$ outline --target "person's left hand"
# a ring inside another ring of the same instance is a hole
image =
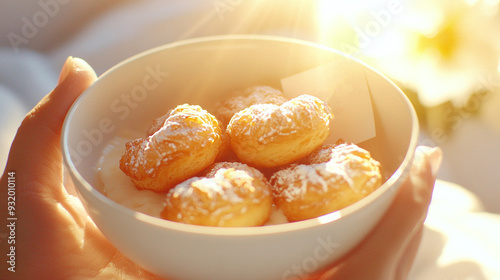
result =
[[[40,102],[26,117],[19,128],[11,149],[5,171],[0,182],[1,189],[0,200],[0,219],[5,223],[14,222],[16,228],[3,226],[0,228],[2,234],[0,260],[1,264],[0,279],[158,279],[127,259],[106,240],[86,213],[79,199],[70,194],[75,191],[63,186],[63,169],[60,139],[62,124],[68,110],[78,96],[95,81],[96,75],[90,66],[81,59],[69,57],[64,66],[57,87]],[[11,175],[10,183],[15,183],[15,203],[13,211],[17,220],[8,222],[8,199],[9,171]],[[15,254],[15,272],[8,270],[10,257],[12,248]]]

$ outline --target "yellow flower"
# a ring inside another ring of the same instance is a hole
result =
[[[394,22],[383,35],[377,38],[377,45],[383,46],[380,51],[375,48],[363,50],[369,60],[384,72],[404,86],[416,91],[422,104],[431,107],[450,101],[457,105],[463,104],[478,86],[478,79],[493,74],[497,75],[500,59],[500,17],[498,13],[499,0],[442,0],[438,1],[426,0],[419,1],[407,1],[403,2],[404,12],[396,17]]]

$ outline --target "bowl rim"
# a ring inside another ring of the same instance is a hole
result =
[[[418,119],[414,107],[400,88],[383,74],[369,65],[354,57],[333,48],[316,43],[299,39],[268,35],[257,35],[236,34],[230,35],[205,36],[177,41],[152,48],[132,56],[120,62],[107,70],[88,88],[73,103],[66,116],[62,127],[61,142],[63,160],[73,180],[78,180],[81,184],[73,183],[81,198],[80,192],[84,191],[96,198],[107,207],[123,215],[155,226],[180,232],[204,235],[232,236],[267,235],[307,229],[330,223],[343,217],[351,215],[378,199],[384,193],[394,187],[397,180],[404,180],[411,166],[418,140],[419,128]],[[351,205],[331,213],[316,218],[295,222],[255,227],[216,227],[186,224],[166,220],[135,211],[112,200],[97,190],[81,175],[71,159],[68,141],[69,126],[79,104],[85,101],[85,96],[91,92],[96,85],[110,73],[128,63],[154,53],[186,45],[197,44],[218,41],[229,41],[229,40],[252,41],[274,41],[286,43],[297,44],[333,52],[355,61],[373,72],[397,89],[408,108],[412,120],[411,135],[408,149],[401,163],[394,173],[378,188],[367,196]]]

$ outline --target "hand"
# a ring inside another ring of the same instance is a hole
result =
[[[8,244],[6,237],[1,239],[0,265],[0,279],[156,279],[156,277],[145,271],[127,259],[106,240],[86,213],[80,201],[69,193],[75,192],[63,186],[63,170],[60,137],[63,120],[73,102],[97,77],[90,66],[81,59],[69,58],[64,65],[57,87],[40,102],[26,117],[22,123],[13,142],[5,172],[0,182],[2,189],[0,196],[0,218],[2,222],[1,232],[3,237],[12,235],[11,230],[4,225],[7,220],[8,172],[15,172],[15,220],[14,238],[15,244]],[[15,246],[15,272],[9,271],[10,264],[8,263],[11,246]]]
[[[352,280],[372,279],[389,280],[400,280],[407,279],[421,240],[423,229],[423,225],[431,199],[437,172],[441,163],[442,153],[440,148],[417,147],[414,163],[408,177],[401,187],[392,204],[385,215],[376,227],[361,244],[335,264],[317,275],[311,277],[310,279],[325,280],[347,279]]]

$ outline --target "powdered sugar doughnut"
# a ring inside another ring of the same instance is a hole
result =
[[[325,145],[302,161],[307,164],[297,164],[277,172],[271,177],[270,181],[273,187],[273,194],[277,204],[290,221],[298,221],[317,217],[343,208],[357,201],[371,193],[382,184],[382,177],[380,167],[380,163],[372,158],[369,152],[351,143],[345,143],[336,145]]]
[[[160,192],[166,191],[180,182],[196,174],[211,165],[223,147],[223,131],[217,119],[199,106],[186,104],[178,106],[168,114],[155,120],[148,131],[149,137],[141,138],[127,142],[125,152],[120,161],[120,169],[131,178],[138,189],[147,189]]]
[[[271,104],[280,105],[288,100],[283,94],[280,90],[274,88],[269,86],[257,85],[259,86],[253,86],[246,88],[242,91],[236,92],[229,98],[217,106],[217,110],[215,114],[220,121],[227,125],[234,114],[252,105],[259,104]]]
[[[274,167],[289,164],[307,155],[320,146],[329,135],[329,124],[333,114],[328,104],[311,95],[301,95],[280,105],[268,104],[261,104],[253,105],[235,114],[228,125],[227,130],[233,150],[241,161],[255,167]]]
[[[263,225],[268,220],[272,210],[272,197],[270,185],[264,176],[258,170],[240,163],[229,163],[225,162],[216,164],[206,172],[207,177],[194,177],[181,183],[167,193],[166,205],[161,214],[162,218],[173,221],[198,225],[228,227],[257,226]]]

